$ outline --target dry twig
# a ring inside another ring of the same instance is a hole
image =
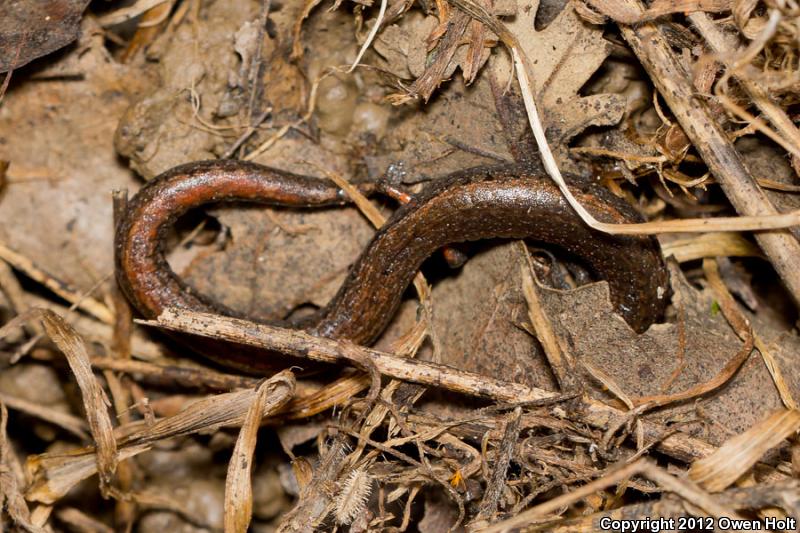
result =
[[[514,404],[556,398],[555,393],[523,385],[474,374],[438,364],[400,358],[375,350],[354,345],[350,343],[316,337],[301,331],[285,329],[222,316],[183,311],[179,314],[169,310],[163,313],[157,321],[141,321],[145,324],[249,345],[298,357],[329,363],[356,360],[352,352],[360,352],[360,357],[371,359],[379,372],[394,378],[446,389],[471,396],[487,398],[497,402]],[[713,452],[714,447],[703,441],[683,434],[670,434],[663,427],[650,423],[643,423],[645,438],[659,441],[658,449],[684,462],[705,456]],[[595,427],[604,428],[625,415],[616,409],[597,401],[587,400],[580,418],[583,422]],[[344,357],[343,353],[349,353],[351,357]]]

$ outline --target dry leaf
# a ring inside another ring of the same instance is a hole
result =
[[[26,492],[26,500],[48,504],[54,503],[64,496],[76,485],[81,481],[97,473],[97,459],[93,449],[79,449],[72,452],[36,455],[28,456],[25,467],[28,476],[32,481]],[[122,447],[117,457],[120,462],[149,449],[149,445]]]
[[[515,35],[530,61],[532,89],[546,129],[547,137],[558,159],[566,158],[567,142],[590,126],[609,126],[619,122],[625,110],[625,97],[618,94],[599,94],[581,97],[579,92],[606,59],[611,51],[611,45],[603,37],[603,26],[591,26],[576,13],[573,3],[569,2],[555,20],[543,31],[535,31],[534,22],[539,2],[535,0],[528,5],[519,7],[517,16],[507,24],[508,30]],[[496,70],[501,79],[507,78],[512,69],[507,59],[498,63]]]
[[[80,33],[80,21],[84,10],[88,4],[88,0],[30,0],[3,3],[4,16],[0,20],[0,73],[16,69],[39,57],[43,56],[65,46],[76,39]]]

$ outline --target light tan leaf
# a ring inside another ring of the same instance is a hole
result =
[[[544,123],[549,141],[555,147],[561,146],[589,126],[610,125],[618,123],[623,116],[625,101],[621,95],[607,94],[580,96],[579,92],[610,54],[611,46],[603,37],[603,27],[590,25],[581,18],[575,10],[573,2],[568,3],[552,23],[542,31],[535,31],[534,21],[539,4],[539,0],[534,0],[528,5],[521,3],[516,17],[507,23],[507,28],[517,39],[525,54],[530,59],[532,89]],[[497,68],[498,75],[507,75],[512,71],[509,63]]]

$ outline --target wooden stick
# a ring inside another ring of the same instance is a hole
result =
[[[301,330],[283,328],[212,314],[183,310],[167,309],[154,321],[136,321],[142,324],[165,328],[262,348],[266,350],[323,363],[348,364],[369,359],[381,374],[399,379],[442,388],[465,394],[506,402],[522,402],[540,400],[556,396],[554,393],[478,375],[440,364],[398,357],[342,340],[334,340],[313,336]]]
[[[266,350],[320,362],[345,364],[369,359],[380,373],[390,377],[441,388],[472,396],[485,398],[498,402],[514,404],[555,398],[557,393],[459,370],[445,365],[397,357],[389,354],[343,341],[316,337],[302,331],[288,329],[217,315],[180,310],[166,310],[156,321],[136,321],[142,324],[259,347]],[[664,437],[671,432],[659,424],[643,422],[644,436],[651,441],[660,440],[659,450],[682,461],[689,462],[710,455],[716,448],[707,442],[677,432]],[[610,425],[626,417],[626,413],[598,401],[586,398],[578,415],[581,421],[594,427],[605,429]],[[785,476],[775,471],[776,480]]]

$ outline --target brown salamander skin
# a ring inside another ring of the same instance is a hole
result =
[[[668,297],[668,274],[656,239],[648,237],[614,237],[589,229],[567,204],[557,187],[548,179],[513,167],[468,169],[437,180],[396,211],[389,221],[378,231],[350,270],[347,278],[333,299],[308,322],[302,324],[276,323],[280,325],[303,328],[313,334],[370,345],[385,329],[400,303],[402,296],[425,259],[446,244],[492,238],[527,238],[557,246],[582,259],[595,274],[609,283],[612,302],[618,311],[635,330],[641,332],[661,316]],[[233,312],[192,291],[169,267],[165,259],[163,242],[167,229],[186,211],[207,204],[225,201],[249,202],[276,206],[312,207],[347,203],[343,191],[326,181],[240,161],[223,160],[192,163],[176,167],[147,183],[129,203],[127,214],[116,229],[117,281],[128,298],[145,317],[156,318],[167,306],[238,316]],[[254,373],[285,367],[292,361],[256,349],[192,337],[191,347],[223,365]],[[608,222],[629,222],[640,220],[628,205],[599,189],[583,187],[575,196],[596,218]]]

